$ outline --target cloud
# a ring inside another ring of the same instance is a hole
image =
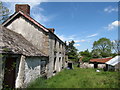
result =
[[[43,13],[45,10],[42,8],[38,6],[36,6],[32,8],[31,11],[31,17],[33,18],[40,23],[45,26],[46,26],[46,24],[49,20],[50,22],[50,17],[49,16],[45,16]],[[36,10],[37,10],[37,11],[36,12]]]
[[[46,23],[51,20],[49,19],[52,18],[48,15],[46,16],[42,13],[45,11],[41,6],[40,8],[41,3],[46,1],[48,0],[29,0],[31,1],[25,0],[12,0],[12,2],[11,2],[8,0],[8,2],[6,2],[2,0],[4,2],[6,3],[4,3],[6,7],[10,10],[10,11],[12,15],[15,11],[15,4],[29,4],[30,6],[30,10],[31,14],[30,12],[31,17],[43,25],[46,26]]]
[[[107,27],[104,28],[108,28],[106,29],[111,30],[116,29],[119,25],[120,27],[120,21],[116,21],[118,20],[115,21],[110,24],[109,23]]]
[[[93,34],[86,37],[94,37],[98,35],[98,33]]]
[[[58,37],[63,41],[68,41],[66,37],[63,35],[59,35],[57,34]]]
[[[79,43],[79,42],[85,42],[86,40],[82,39],[81,40],[77,38],[77,36],[76,35],[70,35],[71,36],[59,35],[59,34],[56,34],[62,41],[71,41],[71,40],[74,40],[75,43]],[[77,39],[76,38],[77,38]]]
[[[80,44],[74,44],[74,46],[80,46]]]
[[[118,8],[114,8],[110,6],[108,8],[107,6],[104,10],[104,12],[110,13],[113,12],[118,12]]]
[[[64,36],[66,35],[60,35],[56,33],[56,34],[60,39],[64,41],[68,41],[75,40],[76,36],[77,35]]]
[[[8,3],[9,8],[14,10],[15,6],[15,4],[29,4],[31,8],[32,8],[42,3],[43,2],[48,1],[46,0],[28,0],[30,1],[26,0],[0,0],[3,2]]]
[[[87,40],[75,40],[75,43],[81,42],[85,42]]]
[[[74,40],[76,36],[77,35],[70,35],[72,36],[68,36],[69,41],[70,40]]]

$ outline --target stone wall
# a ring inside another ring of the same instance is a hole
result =
[[[56,74],[52,72],[60,72],[62,69],[63,68],[65,67],[65,46],[63,42],[61,40],[51,33],[49,33],[49,62],[48,69],[49,67],[48,74],[48,78],[52,76],[54,74]]]

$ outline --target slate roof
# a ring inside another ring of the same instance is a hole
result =
[[[20,34],[17,33],[4,27],[0,25],[0,53],[5,53],[18,54],[22,54],[28,56],[48,56],[40,52],[40,50],[39,50],[35,47]]]
[[[110,58],[100,58],[94,59],[90,59],[90,62],[93,62],[104,63],[110,60],[111,58],[112,60],[111,56]]]

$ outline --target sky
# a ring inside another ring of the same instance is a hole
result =
[[[39,1],[35,3],[31,2],[22,2],[28,4],[31,6],[31,10],[30,14],[32,18],[33,18],[41,24],[48,28],[55,28],[55,33],[61,40],[69,42],[69,41],[73,40],[75,41],[75,45],[74,45],[79,51],[83,51],[87,49],[91,51],[92,50],[93,42],[98,40],[103,37],[105,37],[111,40],[111,41],[119,39],[118,38],[118,28],[120,25],[119,21],[118,20],[118,3],[116,2],[45,2]],[[9,8],[9,9],[12,15],[15,11],[15,4],[21,4],[21,2],[4,2],[4,5]]]

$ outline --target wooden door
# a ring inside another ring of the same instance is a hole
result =
[[[5,71],[4,75],[3,88],[15,88],[15,76],[16,62],[16,58],[10,57],[6,59],[5,64]]]

